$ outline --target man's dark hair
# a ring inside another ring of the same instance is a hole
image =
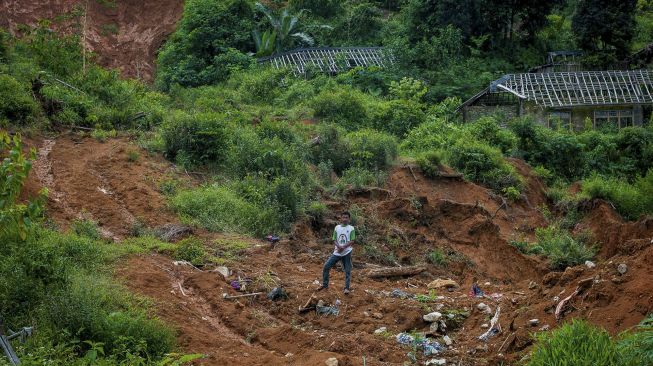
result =
[[[347,211],[343,211],[341,215],[345,215],[350,218],[351,218],[351,216],[349,212]]]

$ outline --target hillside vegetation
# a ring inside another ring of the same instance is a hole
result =
[[[526,181],[510,159],[524,159],[547,186],[550,205],[541,207],[551,225],[537,230],[535,241],[516,240],[512,244],[525,254],[543,257],[557,271],[592,259],[597,249],[590,237],[571,231],[583,216],[583,204],[595,197],[609,201],[627,221],[653,214],[653,124],[616,130],[580,131],[542,127],[527,117],[511,120],[501,115],[489,115],[464,125],[455,111],[460,103],[505,73],[522,71],[540,63],[547,50],[581,48],[587,51],[587,62],[607,66],[652,41],[653,5],[647,0],[617,2],[589,0],[537,2],[408,0],[404,1],[268,1],[265,6],[246,0],[187,0],[179,27],[160,51],[155,86],[120,78],[117,72],[84,62],[78,37],[60,37],[44,26],[23,30],[17,38],[0,30],[0,125],[6,132],[0,133],[0,240],[3,252],[0,267],[0,313],[13,330],[34,323],[40,331],[18,350],[24,364],[77,365],[103,365],[178,364],[195,356],[180,356],[173,330],[146,310],[148,300],[132,295],[112,280],[112,269],[123,257],[156,249],[174,253],[169,244],[151,238],[114,245],[102,238],[93,222],[79,221],[67,232],[56,229],[43,214],[46,191],[41,196],[18,199],[35,155],[22,146],[20,136],[31,136],[70,129],[82,130],[101,141],[126,133],[151,153],[160,153],[182,170],[204,176],[203,184],[194,187],[172,180],[163,188],[171,207],[184,222],[209,231],[245,234],[260,238],[270,234],[288,234],[298,220],[325,214],[324,200],[343,197],[352,189],[384,186],[389,169],[399,164],[412,164],[433,179],[449,167],[511,202],[526,200]],[[650,316],[635,332],[613,341],[600,330],[575,322],[539,340],[529,364],[594,364],[600,358],[608,364],[638,365],[638,360],[652,359]],[[395,65],[389,69],[355,68],[334,77],[313,72],[300,79],[288,71],[259,66],[249,54],[268,55],[308,45],[325,46],[385,46],[397,57]],[[556,350],[590,339],[586,354],[573,353],[579,363],[559,360],[570,355]],[[599,30],[588,14],[606,12]],[[621,358],[591,351],[619,348]]]

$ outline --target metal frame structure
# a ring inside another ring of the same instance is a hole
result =
[[[509,74],[493,82],[487,92],[491,93],[500,92],[510,92],[522,100],[531,101],[541,107],[567,107],[613,105],[653,104],[653,70],[616,71],[595,71],[571,72]],[[474,102],[473,98],[463,104],[464,107]]]
[[[382,47],[323,47],[321,48],[301,48],[276,55],[260,58],[258,59],[258,63],[267,63],[277,69],[284,68],[290,68],[295,76],[300,76],[305,74],[308,70],[313,69],[318,70],[325,73],[334,74],[345,71],[358,66],[366,67],[371,66],[384,67],[393,64],[393,59],[388,52]]]

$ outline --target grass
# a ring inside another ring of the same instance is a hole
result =
[[[440,249],[439,248],[435,248],[435,249],[431,251],[427,254],[427,258],[428,262],[434,265],[442,267],[446,266],[448,261],[447,260],[446,254]]]

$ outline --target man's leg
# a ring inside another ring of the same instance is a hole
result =
[[[342,258],[343,265],[345,273],[345,290],[349,292],[350,286],[351,275],[352,265],[352,254],[350,253],[348,254]]]
[[[329,272],[332,267],[340,260],[340,257],[333,254],[332,254],[325,263],[323,269],[323,275],[322,288],[327,288],[329,284]]]

